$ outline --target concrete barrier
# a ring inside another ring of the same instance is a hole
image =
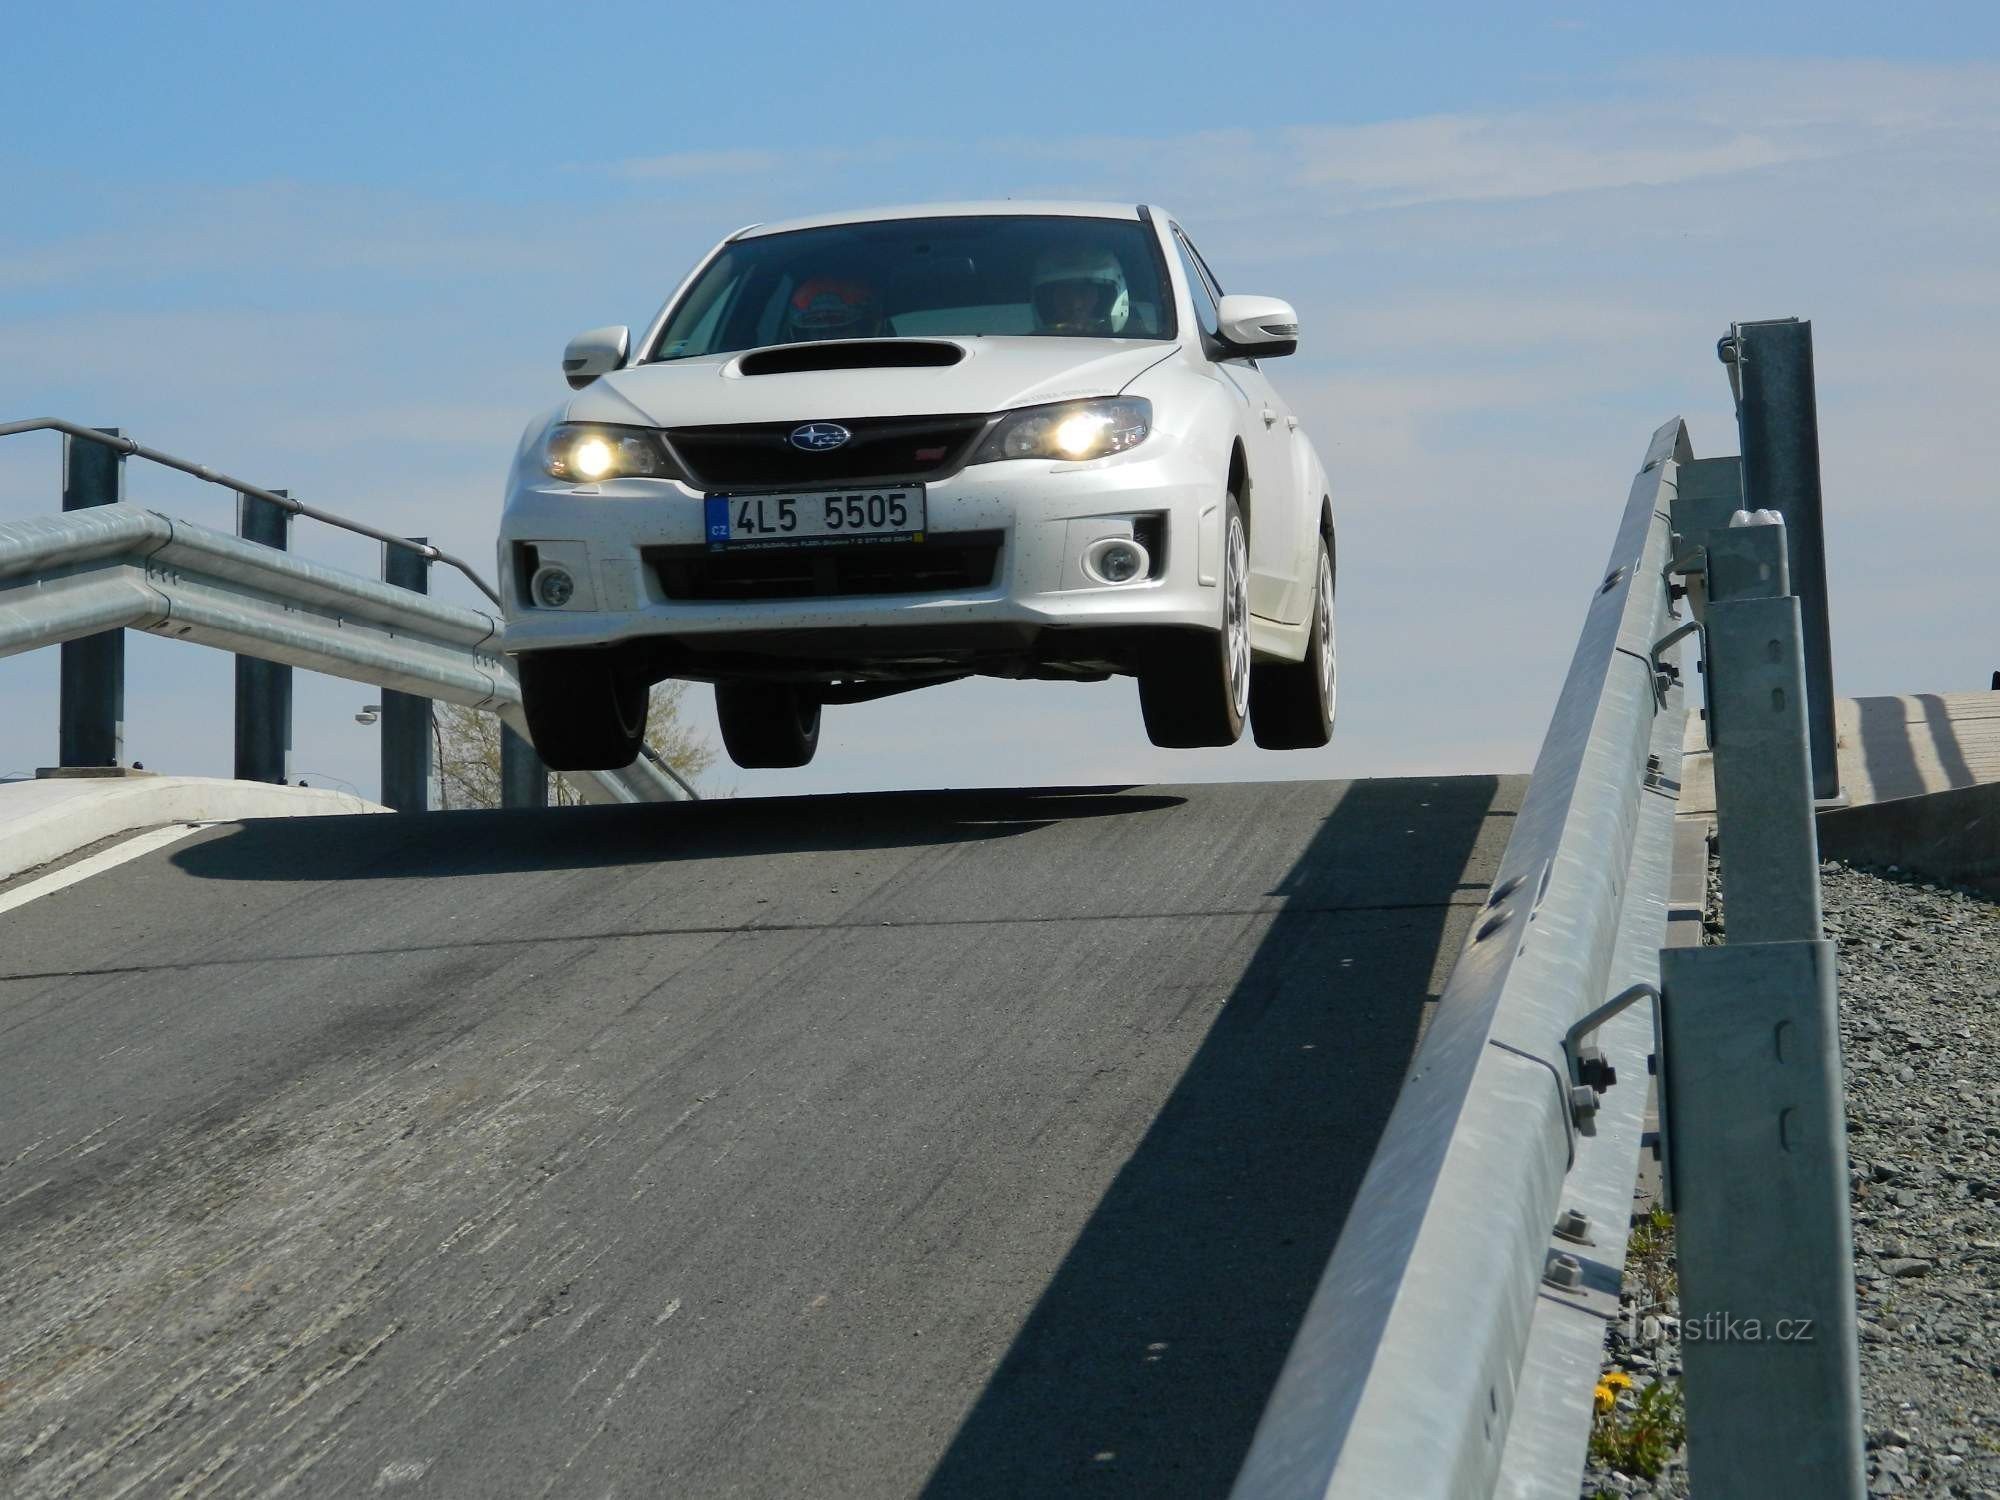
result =
[[[387,812],[386,808],[355,795],[330,790],[216,778],[142,775],[96,778],[57,777],[0,784],[0,881],[63,858],[107,838],[144,828],[182,822],[229,822],[258,818]]]
[[[2000,892],[2000,783],[1988,783],[1823,812],[1817,817],[1820,857],[1876,866],[1894,865],[1940,882],[1973,885]]]

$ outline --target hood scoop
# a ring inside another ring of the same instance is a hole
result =
[[[963,361],[967,351],[955,344],[938,341],[868,339],[812,342],[768,348],[743,355],[737,363],[735,373],[745,377],[793,373],[856,369],[949,367]]]

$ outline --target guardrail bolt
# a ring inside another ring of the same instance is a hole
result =
[[[1600,1050],[1593,1047],[1584,1049],[1579,1056],[1577,1070],[1580,1081],[1601,1094],[1616,1083],[1616,1070],[1605,1058]]]
[[[1554,1231],[1556,1237],[1579,1244],[1592,1244],[1590,1219],[1586,1214],[1572,1206],[1564,1209],[1557,1220]]]
[[[1582,1270],[1580,1261],[1576,1257],[1565,1254],[1556,1254],[1551,1257],[1545,1269],[1543,1280],[1546,1284],[1565,1290],[1581,1289],[1582,1281]]]
[[[1570,1102],[1573,1114],[1579,1127],[1591,1134],[1594,1130],[1594,1118],[1599,1106],[1598,1093],[1588,1085],[1576,1085],[1570,1089]]]

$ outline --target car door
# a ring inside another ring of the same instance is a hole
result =
[[[1225,355],[1214,342],[1218,325],[1216,304],[1223,292],[1185,232],[1177,224],[1170,226],[1212,366],[1238,406],[1251,479],[1249,496],[1250,606],[1253,614],[1290,624],[1302,619],[1306,591],[1298,543],[1299,483],[1293,436],[1297,423],[1253,358]]]

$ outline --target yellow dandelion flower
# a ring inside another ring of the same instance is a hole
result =
[[[1631,1377],[1620,1371],[1613,1371],[1608,1373],[1601,1378],[1601,1384],[1611,1387],[1615,1391],[1621,1392],[1630,1388],[1632,1384]]]
[[[1609,1413],[1615,1406],[1616,1394],[1610,1385],[1601,1381],[1594,1387],[1594,1409],[1599,1414]]]

